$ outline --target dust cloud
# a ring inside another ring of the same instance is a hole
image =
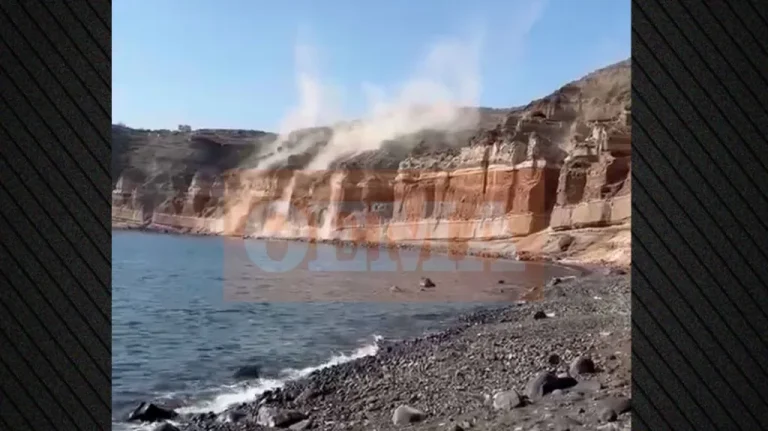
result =
[[[479,102],[482,90],[481,63],[486,34],[484,25],[476,25],[464,34],[440,39],[425,48],[411,75],[397,85],[387,87],[368,82],[360,83],[360,92],[368,104],[363,115],[352,121],[343,112],[340,94],[349,94],[324,82],[316,66],[317,53],[312,44],[302,40],[295,45],[295,80],[299,98],[298,104],[282,119],[278,138],[269,150],[273,154],[260,162],[259,167],[264,168],[287,159],[291,155],[303,153],[321,140],[328,140],[307,166],[307,170],[325,170],[333,161],[380,148],[384,142],[423,131],[456,132],[475,128],[479,120]],[[525,6],[529,13],[521,13],[524,22],[516,23],[516,30],[509,33],[516,40],[508,42],[507,46],[520,45],[540,15],[542,2],[531,2]],[[296,132],[319,127],[327,128],[325,134],[301,133]]]

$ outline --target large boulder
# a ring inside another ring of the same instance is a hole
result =
[[[151,403],[142,402],[139,406],[130,413],[128,417],[128,421],[155,422],[161,421],[174,418],[179,415],[173,410],[163,408]]]
[[[426,417],[426,413],[422,411],[407,405],[400,405],[393,413],[392,422],[396,425],[406,425],[422,421]]]
[[[308,417],[300,412],[295,410],[281,409],[273,407],[263,406],[258,410],[257,417],[257,423],[262,426],[278,428],[286,428],[291,426],[306,419]]]

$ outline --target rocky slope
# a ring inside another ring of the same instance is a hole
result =
[[[149,131],[113,126],[113,167],[114,173],[113,226],[141,225],[153,228],[212,234],[396,243],[419,241],[439,245],[481,241],[489,247],[512,248],[519,258],[564,258],[584,262],[629,263],[629,238],[631,179],[630,60],[597,71],[523,107],[502,110],[465,108],[456,118],[477,117],[470,126],[421,129],[376,142],[377,151],[335,152],[328,165],[316,166],[342,134],[368,139],[364,122],[301,130],[282,137],[267,132],[207,130]]]

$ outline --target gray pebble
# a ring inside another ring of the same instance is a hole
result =
[[[581,422],[580,422],[567,416],[565,416],[557,419],[555,423],[555,429],[558,431],[574,431],[578,427],[584,426]]]
[[[631,403],[630,399],[623,397],[610,397],[612,398],[607,398],[601,401],[599,405],[598,415],[601,421],[610,422],[617,420],[618,416],[630,410],[631,406]]]
[[[317,395],[315,390],[311,387],[307,387],[304,391],[302,391],[296,399],[295,402],[300,403],[304,403],[306,402]]]
[[[287,427],[303,420],[307,417],[300,412],[293,410],[281,410],[271,407],[263,406],[259,408],[257,415],[257,423],[260,425],[270,427]]]
[[[565,251],[570,247],[574,240],[574,239],[573,235],[565,234],[558,239],[558,247],[561,251]]]
[[[400,405],[393,413],[392,420],[393,424],[398,425],[404,425],[422,421],[426,416],[426,414],[420,410],[414,408],[407,405]]]
[[[510,410],[523,404],[520,397],[516,391],[512,390],[511,391],[497,392],[493,397],[493,408],[499,410]]]
[[[313,424],[311,420],[312,419],[306,419],[301,421],[290,426],[289,429],[292,431],[303,431],[307,430],[311,428]]]
[[[588,357],[582,356],[575,359],[571,364],[569,370],[570,375],[574,377],[584,374],[590,374],[595,372],[595,365],[593,361]]]
[[[618,416],[616,412],[612,409],[607,407],[602,407],[598,412],[598,416],[601,421],[606,422],[611,422],[616,421]]]
[[[558,379],[554,374],[548,371],[541,371],[530,380],[526,386],[525,395],[530,401],[535,401],[543,397],[546,393],[550,391],[550,387],[556,384]]]
[[[242,418],[246,416],[246,414],[242,412],[238,411],[230,411],[226,413],[227,414],[223,417],[223,421],[226,422],[235,423],[242,419]]]
[[[574,386],[568,389],[569,392],[573,392],[578,393],[585,394],[597,392],[602,389],[602,385],[599,381],[591,380],[583,380],[585,381],[580,381]]]
[[[420,282],[420,286],[423,288],[432,288],[436,286],[435,283],[429,278],[425,277],[423,278],[422,278]]]

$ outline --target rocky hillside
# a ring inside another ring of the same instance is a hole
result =
[[[360,148],[379,147],[375,150],[333,153],[333,159],[322,170],[313,168],[340,135],[361,126],[355,123],[295,131],[284,137],[263,131],[207,130],[149,131],[113,125],[113,224],[125,223],[216,234],[351,240],[373,242],[410,240],[455,241],[512,239],[518,246],[518,255],[565,254],[569,247],[557,244],[574,243],[574,250],[591,244],[578,244],[579,231],[628,225],[631,163],[630,64],[629,59],[592,73],[522,107],[506,109],[466,108],[456,118],[475,116],[471,126],[411,131],[380,142],[361,142]],[[628,260],[628,247],[625,253],[607,260]],[[279,200],[291,205],[276,205]]]

